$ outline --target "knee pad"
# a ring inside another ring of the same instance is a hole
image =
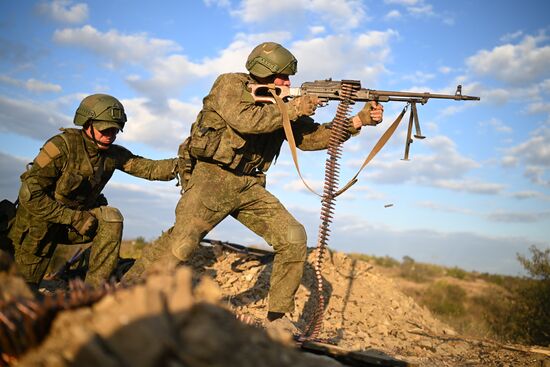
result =
[[[187,242],[174,242],[171,246],[171,250],[173,255],[181,261],[184,261],[188,259],[196,248],[200,245]]]
[[[275,248],[276,251],[282,260],[282,261],[286,263],[297,262],[304,262],[306,257],[307,251],[307,238],[306,233],[304,228],[301,224],[297,223],[295,224],[291,224],[287,227],[286,240],[280,247]]]
[[[98,220],[103,221],[109,223],[122,223],[124,219],[123,216],[120,211],[116,208],[108,206],[102,206],[100,207],[99,208],[100,214],[98,218]]]
[[[288,243],[293,244],[304,244],[304,246],[307,242],[307,237],[305,229],[302,224],[292,224],[288,226],[287,231],[287,239]]]

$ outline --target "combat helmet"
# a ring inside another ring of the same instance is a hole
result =
[[[84,98],[77,109],[74,118],[74,124],[78,126],[84,126],[87,122],[92,122],[94,127],[100,131],[110,128],[116,128],[122,131],[127,120],[123,105],[115,97],[105,94],[94,94]]]
[[[275,74],[294,75],[297,71],[297,61],[293,54],[281,45],[273,42],[264,42],[254,48],[247,59],[246,66],[247,70],[253,75],[257,77],[264,78]]]

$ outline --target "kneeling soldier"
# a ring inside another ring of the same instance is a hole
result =
[[[83,128],[67,128],[47,141],[38,154],[29,170],[22,175],[16,219],[8,235],[14,245],[16,268],[35,292],[46,271],[57,244],[71,244],[92,243],[88,271],[84,281],[95,288],[109,278],[117,263],[123,228],[123,217],[118,209],[109,206],[101,192],[116,168],[132,175],[150,180],[170,180],[176,177],[177,159],[152,160],[137,156],[121,146],[113,144],[117,135],[125,126],[126,116],[122,104],[114,97],[103,94],[94,94],[83,99],[75,113],[74,124]]]

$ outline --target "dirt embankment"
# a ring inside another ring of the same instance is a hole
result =
[[[41,346],[28,354],[20,362],[20,366],[66,366],[70,365],[133,366],[335,366],[342,365],[334,360],[305,353],[271,340],[263,330],[236,321],[235,314],[258,320],[265,318],[271,263],[262,264],[257,258],[225,251],[220,247],[203,247],[195,255],[187,268],[181,268],[176,272],[152,275],[143,283],[107,296],[92,307],[62,313],[57,318],[48,337]],[[542,355],[528,352],[527,348],[503,346],[493,342],[463,338],[397,289],[392,280],[383,276],[370,264],[333,252],[325,261],[323,272],[325,295],[327,301],[320,337],[348,350],[375,351],[421,366],[546,366]],[[291,316],[300,328],[306,329],[316,308],[315,281],[313,266],[315,253],[310,252],[303,280],[296,297],[296,311]]]

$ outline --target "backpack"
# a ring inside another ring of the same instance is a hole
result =
[[[13,256],[14,251],[12,243],[8,236],[9,231],[15,219],[17,207],[18,200],[14,203],[6,199],[5,199],[0,202],[0,252],[6,252],[10,255]]]

